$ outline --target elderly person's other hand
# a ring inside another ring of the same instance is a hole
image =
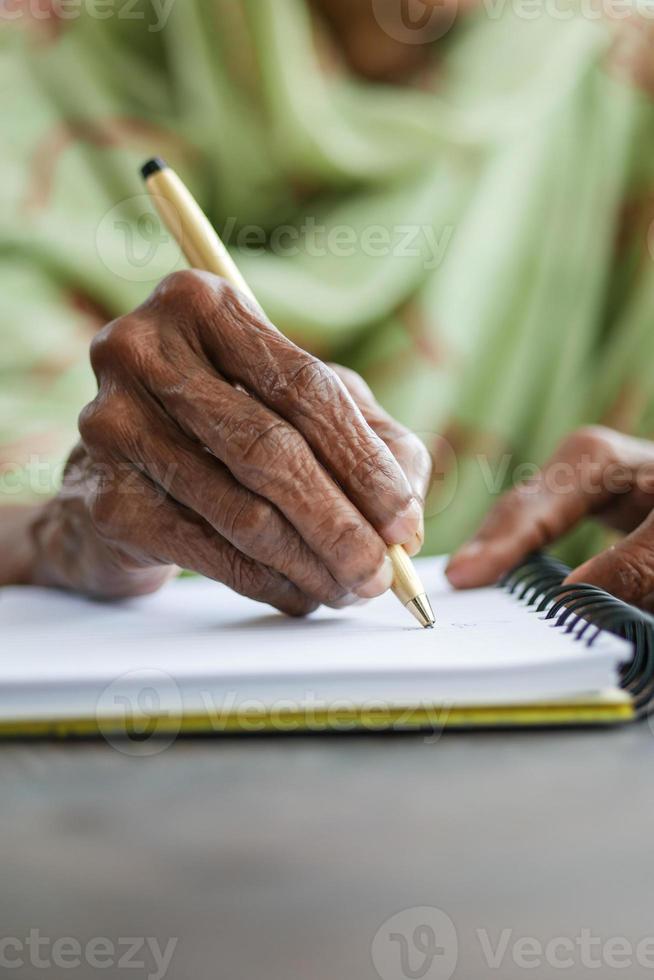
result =
[[[626,436],[600,426],[580,429],[568,438],[535,478],[509,491],[490,512],[475,537],[452,557],[447,572],[452,585],[462,588],[491,584],[533,550],[550,544],[584,518],[592,515],[610,527],[628,533],[619,543],[588,561],[571,573],[567,582],[594,584],[631,603],[651,607],[654,591],[654,443]]]
[[[140,309],[106,326],[92,343],[91,358],[100,391],[80,416],[81,441],[70,458],[61,494],[44,508],[33,528],[34,552],[32,581],[71,588],[104,597],[123,597],[154,590],[181,566],[220,581],[239,592],[293,614],[306,614],[321,604],[340,605],[384,592],[392,583],[387,544],[402,543],[414,555],[423,539],[422,505],[430,470],[428,453],[415,437],[381,410],[358,375],[327,366],[289,341],[238,293],[213,275],[189,271],[168,276]]]

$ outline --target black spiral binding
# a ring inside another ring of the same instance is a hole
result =
[[[536,611],[590,647],[604,630],[631,642],[634,652],[632,659],[621,669],[621,687],[630,693],[639,716],[650,712],[654,706],[654,617],[612,596],[603,590],[591,585],[562,585],[570,570],[565,564],[549,555],[538,553],[532,555],[503,578],[500,585]]]

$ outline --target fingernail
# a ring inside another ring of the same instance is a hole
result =
[[[421,551],[424,544],[424,528],[420,533],[416,534],[410,541],[406,542],[403,546],[410,557],[415,557]]]
[[[341,602],[334,603],[334,609],[348,609],[354,606],[364,606],[371,599],[365,599],[361,596],[356,595],[352,595],[348,602],[339,603]]]
[[[465,587],[471,579],[471,575],[474,571],[474,564],[478,558],[482,550],[482,545],[478,542],[470,542],[457,551],[451,558],[446,568],[446,575],[450,582],[456,587]]]
[[[377,573],[370,579],[356,589],[357,595],[361,598],[374,598],[384,593],[391,587],[394,575],[392,563],[389,557],[385,557],[383,564]]]
[[[422,508],[417,500],[413,499],[407,508],[391,521],[383,530],[383,536],[388,544],[400,544],[404,545],[424,537],[424,521]]]
[[[404,543],[404,547],[410,557],[416,556],[421,550],[424,544],[424,517],[421,509],[420,515],[420,519],[418,532],[408,541]]]
[[[353,593],[349,593],[330,604],[332,608],[338,609],[345,608],[362,603],[363,600],[357,595]]]
[[[449,565],[446,569],[445,573],[448,580],[455,588],[463,588],[469,583],[469,572],[465,566],[453,566]]]
[[[470,541],[464,545],[453,554],[450,560],[450,565],[461,562],[466,562],[469,560],[476,559],[482,550],[482,544],[477,541]]]

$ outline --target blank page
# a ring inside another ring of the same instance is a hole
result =
[[[5,713],[12,694],[31,689],[66,700],[66,692],[86,690],[96,698],[104,686],[125,673],[156,669],[170,675],[188,699],[196,701],[202,684],[214,691],[234,691],[241,697],[302,696],[303,689],[329,697],[450,698],[471,703],[559,697],[600,690],[616,685],[618,665],[630,655],[630,645],[605,634],[590,649],[497,588],[454,593],[443,576],[443,560],[422,559],[418,567],[433,604],[437,622],[433,630],[422,629],[391,593],[363,605],[340,611],[323,609],[303,621],[290,619],[201,578],[178,579],[153,596],[116,603],[99,603],[56,591],[13,587],[0,591],[0,624],[3,640],[0,656],[0,714]]]

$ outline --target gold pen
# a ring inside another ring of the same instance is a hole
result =
[[[243,277],[217,233],[200,207],[179,177],[163,160],[154,157],[142,167],[141,172],[156,208],[165,225],[178,243],[191,267],[214,273],[226,280],[258,305],[256,298]],[[433,627],[435,619],[430,603],[410,557],[401,545],[392,545],[388,551],[394,570],[393,592],[423,627]]]

